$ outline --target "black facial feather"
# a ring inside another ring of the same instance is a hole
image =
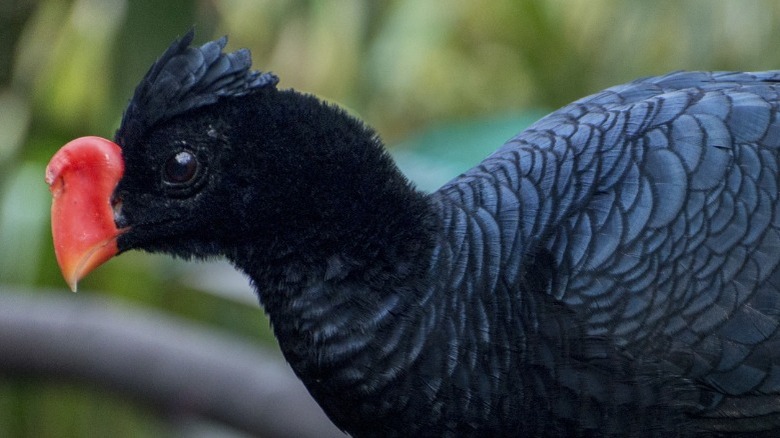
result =
[[[238,96],[250,93],[254,90],[266,87],[275,87],[279,80],[274,74],[250,70],[251,64],[251,54],[244,48],[231,53],[222,53],[227,41],[227,37],[206,43],[199,47],[189,47],[194,37],[194,31],[190,30],[184,37],[175,41],[152,66],[136,89],[133,97],[123,115],[120,127],[115,136],[116,142],[122,147],[129,144],[149,130],[153,126],[192,109],[215,103],[221,97]]]

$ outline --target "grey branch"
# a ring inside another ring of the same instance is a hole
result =
[[[286,364],[254,345],[148,309],[141,310],[81,294],[37,294],[0,288],[0,372],[85,381],[158,407],[164,412],[202,416],[256,435],[310,437],[344,436],[327,418]]]

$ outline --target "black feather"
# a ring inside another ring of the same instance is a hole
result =
[[[113,196],[122,200],[122,225],[129,229],[116,240],[120,251],[136,249],[200,258],[223,255],[251,278],[288,362],[335,423],[354,436],[717,436],[734,432],[778,434],[780,411],[780,73],[678,73],[640,80],[586,97],[545,117],[510,140],[483,162],[429,195],[418,192],[398,170],[371,129],[338,108],[292,90],[276,90],[276,77],[248,71],[248,53],[220,54],[225,39],[189,50],[190,34],[172,46],[145,78],[125,115],[120,133],[126,170]],[[165,163],[184,149],[199,161],[197,177],[183,187],[165,184]]]
[[[279,80],[274,74],[250,70],[251,64],[251,54],[244,48],[231,53],[222,53],[227,41],[227,37],[208,42],[199,47],[189,47],[195,35],[191,29],[187,34],[172,43],[159,59],[155,62],[136,89],[133,97],[123,115],[122,121],[115,138],[120,147],[130,143],[156,125],[193,109],[215,103],[220,97],[241,96],[266,87],[275,87]]]

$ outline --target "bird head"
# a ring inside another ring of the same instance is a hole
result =
[[[250,53],[244,50],[224,54],[225,38],[191,48],[192,31],[167,49],[141,81],[126,109],[114,141],[93,137],[77,138],[66,145],[51,159],[45,176],[53,194],[52,227],[56,256],[63,274],[72,290],[86,274],[119,253],[133,249],[166,253],[185,258],[226,256],[240,268],[297,253],[300,263],[325,263],[336,254],[353,259],[367,258],[397,239],[398,233],[414,228],[405,222],[422,211],[425,202],[396,167],[373,130],[338,107],[294,90],[278,90],[276,75],[251,70]],[[394,217],[398,227],[387,227],[388,217]],[[420,204],[420,210],[410,209],[410,203]],[[376,248],[368,250],[367,240]]]
[[[224,161],[229,128],[222,118],[213,116],[219,101],[274,90],[279,78],[271,74],[250,70],[251,60],[247,49],[223,54],[226,38],[190,48],[193,37],[192,31],[171,45],[153,65],[139,85],[125,112],[114,141],[96,137],[82,137],[68,143],[55,154],[46,169],[46,179],[52,193],[52,228],[56,257],[63,274],[71,289],[76,290],[77,282],[91,271],[118,253],[131,248],[165,251],[184,256],[207,255],[211,243],[205,230],[224,227],[225,215],[201,213],[221,209],[230,210],[224,205],[233,199],[218,194],[236,188],[244,177],[238,169],[225,169],[237,160]]]

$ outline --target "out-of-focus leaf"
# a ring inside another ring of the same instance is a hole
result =
[[[44,170],[42,166],[30,163],[22,166],[13,172],[7,180],[5,186],[0,194],[0,283],[31,284],[35,279],[38,268],[42,245],[48,233],[45,226],[48,222],[48,194],[42,181]]]
[[[477,119],[436,125],[395,146],[391,151],[400,169],[422,190],[431,192],[454,177],[474,166],[513,136],[520,132],[543,115],[542,111],[528,112],[503,115],[485,119]]]
[[[29,106],[25,100],[10,90],[0,91],[0,107],[2,110],[2,117],[0,117],[0,167],[6,161],[11,158],[21,145],[27,130],[31,116]]]
[[[18,66],[14,77],[32,91],[37,112],[46,117],[50,123],[60,127],[94,131],[105,125],[106,118],[113,119],[107,112],[109,91],[112,80],[110,60],[114,33],[123,16],[126,3],[122,0],[76,0],[70,9],[63,9],[59,2],[46,2],[34,19],[21,41]],[[61,26],[53,29],[49,26],[52,19],[59,21]]]

